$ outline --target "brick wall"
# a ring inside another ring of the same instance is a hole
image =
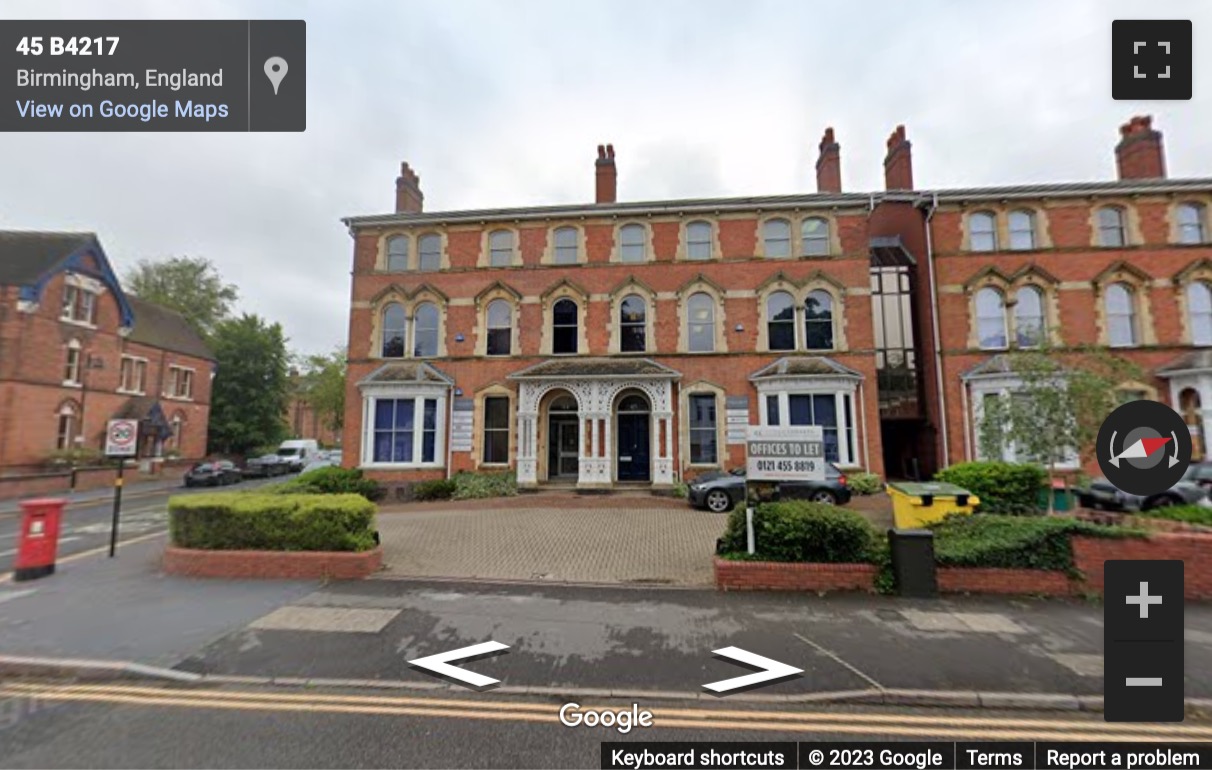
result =
[[[324,579],[345,580],[366,578],[382,567],[382,551],[380,547],[364,552],[293,552],[271,551],[211,551],[167,546],[162,558],[162,568],[166,573],[190,577],[204,577],[238,579]]]
[[[945,593],[967,593],[1060,596],[1072,594],[1075,588],[1064,571],[981,568],[940,568],[937,572],[939,591]]]
[[[725,590],[777,590],[804,591],[873,590],[876,567],[866,564],[840,564],[784,563],[732,561],[716,557],[714,561],[714,570],[716,587]]]
[[[1143,560],[1184,560],[1185,597],[1189,599],[1212,599],[1212,534],[1198,533],[1156,533],[1145,539],[1105,539],[1077,537],[1073,539],[1075,566],[1081,571],[1090,589],[1102,593],[1104,585],[1103,562],[1107,560],[1134,559]]]

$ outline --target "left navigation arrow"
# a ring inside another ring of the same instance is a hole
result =
[[[442,653],[408,661],[409,665],[477,690],[484,690],[499,684],[499,680],[457,667],[449,664],[455,661],[466,661],[490,656],[507,650],[509,645],[493,641],[478,644]]]

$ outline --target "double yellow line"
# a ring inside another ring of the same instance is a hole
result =
[[[1000,717],[813,711],[778,711],[650,706],[654,727],[843,735],[952,738],[957,740],[1124,741],[1192,741],[1212,739],[1212,725],[1104,723],[1098,716]],[[82,702],[221,710],[422,717],[559,724],[559,704],[505,700],[487,695],[480,700],[394,695],[357,695],[330,693],[183,687],[157,687],[122,684],[56,684],[14,681],[0,683],[0,699],[24,699],[61,702]],[[581,711],[625,708],[622,703],[606,704],[581,704]],[[619,735],[614,728],[594,728],[605,739]]]

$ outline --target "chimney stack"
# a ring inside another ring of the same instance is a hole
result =
[[[1116,156],[1119,179],[1157,179],[1166,177],[1162,134],[1152,128],[1152,116],[1134,116],[1125,124],[1120,127],[1121,139],[1116,147]]]
[[[819,145],[819,155],[816,166],[817,191],[821,193],[841,193],[840,158],[840,146],[835,140],[833,127],[825,128],[824,135]]]
[[[615,163],[615,154],[612,143],[604,145],[598,145],[597,151],[598,155],[595,165],[596,177],[596,203],[613,203],[617,201],[617,169]]]
[[[396,181],[396,213],[421,213],[423,209],[423,194],[420,187],[420,180],[418,176],[411,168],[407,162],[402,162],[400,174]]]
[[[885,170],[885,182],[886,190],[914,190],[912,169],[911,150],[911,144],[907,139],[904,125],[898,125],[887,141],[887,150],[884,162]]]

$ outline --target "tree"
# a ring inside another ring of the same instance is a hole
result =
[[[340,433],[343,427],[345,404],[345,385],[347,352],[345,347],[340,346],[327,354],[314,354],[306,357],[302,362],[303,371],[299,384],[299,395],[307,402],[324,425],[335,433]]]
[[[232,306],[238,298],[237,286],[224,283],[215,266],[206,258],[174,257],[161,261],[141,260],[135,268],[127,272],[124,283],[127,289],[140,298],[179,311],[203,337],[209,339],[215,331],[217,324],[230,316]]]
[[[216,356],[216,374],[213,385],[209,430],[210,450],[226,454],[245,454],[257,447],[278,443],[287,431],[283,418],[289,398],[288,359],[285,337],[279,323],[270,324],[256,315],[246,314],[240,317],[218,322],[210,343]]]
[[[1009,353],[1009,369],[1021,384],[1011,390],[1008,398],[993,398],[982,401],[982,415],[978,438],[982,453],[987,457],[1002,457],[1006,449],[1012,446],[1018,459],[1043,465],[1048,473],[1051,488],[1058,465],[1076,460],[1083,467],[1095,457],[1095,442],[1102,423],[1110,413],[1124,401],[1123,383],[1139,379],[1142,373],[1136,365],[1101,348],[1084,348],[1063,357],[1046,350]],[[1049,493],[1049,510],[1052,511],[1052,497]]]

